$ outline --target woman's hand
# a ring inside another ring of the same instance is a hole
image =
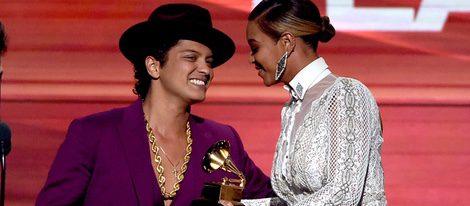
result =
[[[224,206],[234,206],[230,201],[224,200],[219,200],[218,203]]]

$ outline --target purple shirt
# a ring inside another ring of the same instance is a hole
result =
[[[154,205],[163,205],[163,199],[152,165],[141,100],[137,100],[131,106],[100,113],[74,120],[69,127],[65,140],[61,146],[51,168],[45,185],[39,194],[36,202],[36,206],[67,205],[124,205],[128,206],[137,205],[147,206]],[[202,160],[209,147],[218,140],[228,140],[231,145],[231,157],[233,161],[246,177],[247,183],[243,193],[243,198],[259,198],[273,195],[269,179],[254,163],[248,156],[238,135],[232,127],[192,115],[189,120],[193,138],[192,151],[185,176],[180,185],[180,189],[173,200],[172,205],[190,205],[191,201],[200,197],[204,182],[220,181],[224,177],[236,178],[236,176],[223,171],[215,171],[209,174],[202,170]]]

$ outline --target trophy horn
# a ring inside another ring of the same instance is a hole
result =
[[[244,188],[245,181],[245,177],[241,171],[237,168],[230,157],[230,146],[229,142],[225,140],[221,140],[212,145],[208,150],[203,160],[203,168],[207,173],[211,173],[215,170],[220,169],[237,175],[241,179],[237,180],[229,179],[224,178],[224,183],[228,181],[238,182],[240,187]]]

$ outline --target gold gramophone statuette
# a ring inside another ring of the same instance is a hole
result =
[[[217,142],[210,147],[208,151],[203,160],[203,167],[204,171],[210,173],[216,170],[221,169],[227,172],[237,175],[240,179],[233,179],[224,177],[220,183],[205,183],[202,193],[202,197],[205,199],[214,200],[226,200],[231,201],[235,205],[244,205],[240,203],[242,192],[244,188],[246,181],[245,177],[241,171],[237,168],[230,157],[230,145],[228,141],[223,140]]]

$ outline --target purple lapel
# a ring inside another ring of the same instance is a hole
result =
[[[140,205],[164,205],[160,189],[151,164],[150,153],[144,119],[142,104],[139,99],[129,107],[125,111],[121,124],[119,128],[120,140],[123,146],[126,159],[134,186],[135,192]],[[214,137],[214,134],[224,133],[213,128],[209,129],[203,119],[191,115],[189,120],[191,128],[193,141],[191,158],[184,178],[180,185],[180,189],[177,193],[173,201],[172,205],[189,205],[192,200],[199,198],[204,182],[212,180],[221,180],[223,172],[215,172],[211,174],[206,174],[202,168],[202,160],[207,150],[214,142],[222,137]]]
[[[204,147],[200,144],[203,143],[200,138],[204,130],[201,126],[202,122],[198,122],[191,114],[190,118],[189,118],[193,142],[192,145],[192,151],[185,176],[183,180],[180,184],[180,191],[178,191],[176,195],[172,205],[189,205],[191,201],[199,197],[202,186],[203,172],[201,164],[202,158],[202,154],[207,151],[202,151]]]
[[[204,182],[221,181],[223,176],[225,173],[220,171],[209,174],[203,171],[202,164],[203,157],[206,153],[208,148],[219,139],[222,139],[221,132],[214,127],[209,127],[207,122],[204,119],[191,115],[189,120],[191,128],[193,141],[191,158],[188,164],[188,168],[184,178],[180,185],[181,189],[176,195],[172,205],[190,205],[191,201],[200,198],[200,197]]]
[[[150,158],[150,148],[149,150],[147,135],[145,127],[144,117],[141,100],[138,99],[126,109],[120,126],[118,127],[120,136],[119,137],[123,147],[126,159],[134,186],[135,192],[139,202],[139,205],[155,205],[156,202],[159,205],[163,205],[163,202],[160,190],[157,184],[157,180],[154,174]]]

